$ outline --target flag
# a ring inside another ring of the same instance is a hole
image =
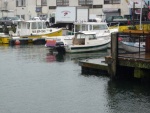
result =
[[[134,2],[135,4],[135,8],[141,8],[142,5],[142,9],[144,4],[145,6],[145,2],[142,0],[126,0],[127,3],[129,8],[133,8]]]

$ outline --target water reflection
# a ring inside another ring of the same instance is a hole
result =
[[[62,62],[72,60],[76,62],[74,63],[78,63],[79,60],[86,59],[91,59],[103,57],[109,54],[108,53],[107,51],[90,52],[86,53],[72,53],[74,54],[66,53],[66,54],[55,52],[51,52],[46,48],[42,45],[17,45],[15,46],[11,46],[13,47],[8,46],[4,47],[6,46],[1,46],[2,48],[6,47],[4,48],[9,48],[13,51],[17,53],[17,56],[19,60],[24,59],[28,61],[28,60],[31,61],[31,60],[33,61],[37,60],[38,62],[39,58],[41,62]]]
[[[108,105],[112,111],[112,113],[149,113],[150,103],[150,92],[149,85],[140,84],[139,82],[130,81],[126,81],[120,80],[122,81],[111,81],[111,79],[108,83],[107,94],[108,92]]]
[[[107,51],[92,52],[86,53],[72,53],[74,54],[68,53],[64,53],[66,54],[55,52],[56,51],[52,52],[47,51],[49,52],[46,54],[46,60],[47,62],[51,62],[55,61],[62,62],[69,60],[72,60],[76,62],[77,64],[79,60],[87,59],[91,59],[103,57],[109,54],[108,53]]]
[[[103,57],[109,54],[108,53],[107,51],[96,51],[98,52],[94,52],[82,53],[76,53],[70,54],[68,53],[64,56],[67,58],[71,60],[78,60],[87,59],[91,59]]]
[[[65,60],[65,55],[60,53],[56,53],[50,52],[51,53],[47,53],[46,56],[46,61],[49,62],[55,62],[53,61],[64,62]]]

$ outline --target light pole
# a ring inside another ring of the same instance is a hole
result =
[[[142,25],[141,24],[142,18],[142,14],[143,2],[142,4],[143,0],[141,0],[141,4],[140,15],[140,30],[142,30]]]

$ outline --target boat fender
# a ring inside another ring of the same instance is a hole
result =
[[[50,29],[50,32],[52,32],[52,29]]]
[[[18,40],[16,40],[15,43],[15,45],[20,45],[20,41]]]
[[[32,32],[31,35],[32,37]]]

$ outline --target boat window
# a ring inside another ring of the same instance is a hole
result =
[[[93,25],[93,30],[103,30],[108,29],[107,25]]]
[[[22,23],[18,22],[18,28],[21,29],[21,24]]]
[[[40,22],[38,22],[38,29],[42,29],[42,23]]]
[[[75,25],[75,32],[81,31],[80,30],[80,25]]]
[[[27,23],[27,29],[30,29],[30,23]]]
[[[82,25],[82,31],[88,31],[88,25]]]
[[[46,29],[46,23],[43,23],[43,29]]]
[[[37,25],[36,22],[33,22],[32,25],[32,29],[37,29]]]
[[[93,40],[96,39],[96,36],[91,34],[92,35],[87,35],[89,36],[89,40]]]
[[[92,25],[91,26],[90,24],[89,29],[92,30]]]
[[[86,37],[85,36],[84,34],[77,34],[76,38],[78,39],[82,39]]]
[[[78,39],[80,39],[81,35],[82,34],[79,34],[75,37]]]

